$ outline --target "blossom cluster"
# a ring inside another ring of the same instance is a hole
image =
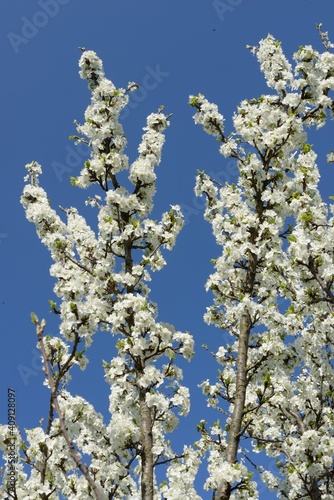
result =
[[[334,491],[333,430],[334,371],[333,360],[334,330],[334,205],[328,206],[321,197],[316,152],[308,141],[308,126],[322,127],[333,113],[334,63],[333,46],[319,24],[318,30],[325,49],[322,53],[307,45],[299,48],[289,63],[279,42],[269,35],[251,50],[257,59],[271,93],[241,102],[233,118],[233,131],[228,135],[217,105],[208,101],[202,93],[189,99],[195,110],[194,121],[217,139],[222,157],[236,160],[239,171],[237,184],[221,183],[201,171],[197,176],[195,193],[206,198],[205,217],[221,250],[205,288],[214,295],[203,319],[223,331],[223,343],[213,355],[220,369],[216,382],[205,380],[200,384],[208,405],[221,416],[213,424],[200,420],[198,442],[176,454],[167,436],[177,428],[179,417],[190,413],[189,389],[182,384],[183,373],[176,360],[191,360],[194,353],[193,336],[159,320],[157,306],[149,298],[152,273],[165,267],[164,251],[172,249],[184,222],[179,205],[174,205],[157,220],[151,218],[156,187],[156,168],[159,164],[169,120],[161,107],[148,117],[136,159],[131,163],[125,151],[127,142],[119,117],[130,93],[139,87],[133,82],[118,90],[105,76],[103,64],[95,52],[83,49],[79,64],[81,77],[86,80],[92,95],[82,126],[75,121],[78,135],[72,136],[76,143],[85,142],[92,150],[79,175],[71,180],[73,186],[100,192],[87,198],[86,204],[97,212],[97,222],[93,228],[75,207],[62,208],[64,216],[52,208],[39,180],[43,168],[35,161],[27,165],[26,185],[21,200],[28,220],[34,223],[40,240],[49,249],[53,262],[50,271],[55,280],[56,301],[50,301],[51,310],[59,317],[59,335],[44,336],[45,321],[33,316],[50,399],[47,420],[24,433],[17,428],[15,447],[17,454],[15,490],[10,492],[6,475],[0,489],[0,498],[41,499],[106,499],[201,500],[194,483],[200,463],[206,456],[208,474],[203,487],[217,500],[260,498],[260,481],[279,498],[294,500],[308,498],[331,500]],[[110,385],[109,422],[82,396],[70,394],[72,366],[86,369],[92,339],[102,331],[114,337],[116,355],[103,363],[106,383]],[[0,447],[9,465],[10,426],[0,425]],[[258,465],[256,458],[264,454],[276,463],[276,469]],[[165,480],[159,485],[155,467],[165,468]],[[329,151],[328,161],[333,161],[334,153]]]
[[[202,172],[197,176],[196,195],[206,195],[205,219],[211,224],[216,242],[222,247],[222,253],[214,262],[215,272],[209,277],[206,287],[214,294],[214,302],[205,315],[205,321],[225,330],[229,337],[214,355],[221,368],[217,383],[206,380],[201,385],[210,405],[227,415],[225,426],[220,430],[220,422],[209,429],[202,422],[200,446],[209,452],[208,478],[205,486],[221,498],[258,498],[256,483],[250,480],[253,471],[243,459],[249,455],[240,438],[250,441],[253,452],[263,452],[277,460],[277,474],[258,468],[263,482],[281,498],[330,498],[333,493],[333,391],[334,387],[333,346],[334,296],[333,205],[329,211],[318,190],[319,174],[316,154],[308,143],[306,126],[324,126],[328,111],[333,112],[333,101],[329,93],[333,89],[334,55],[328,48],[321,54],[309,46],[301,47],[294,56],[295,68],[284,56],[280,43],[270,35],[256,47],[250,47],[257,58],[268,85],[276,93],[241,102],[233,118],[234,130],[228,137],[223,129],[216,135],[221,141],[220,151],[224,157],[237,159],[239,176],[237,184],[221,184]],[[197,109],[193,119],[208,133],[215,135],[206,124],[223,123],[223,119],[216,106],[209,103],[203,95],[190,97],[190,104]]]
[[[169,123],[161,108],[149,116],[135,161],[131,164],[125,152],[126,139],[118,116],[128,101],[128,94],[138,87],[130,82],[126,89],[118,89],[105,76],[102,62],[94,52],[83,50],[79,64],[81,77],[87,81],[92,95],[91,102],[86,111],[84,125],[76,124],[78,135],[72,137],[77,142],[86,142],[92,151],[79,176],[70,181],[79,188],[98,187],[101,193],[87,199],[87,205],[98,211],[96,228],[92,228],[75,207],[63,208],[66,220],[51,207],[46,193],[38,182],[43,168],[35,161],[27,165],[26,185],[21,200],[28,220],[35,224],[38,236],[50,251],[53,262],[50,271],[56,281],[54,291],[58,301],[50,301],[51,308],[60,318],[59,336],[43,337],[44,324],[34,317],[46,376],[45,382],[51,393],[49,417],[45,425],[29,430],[20,436],[22,450],[16,485],[16,498],[41,498],[58,499],[60,494],[67,499],[88,498],[141,498],[142,491],[153,491],[154,498],[160,498],[160,488],[155,479],[155,467],[163,462],[171,467],[176,459],[185,461],[188,455],[192,457],[181,491],[194,491],[189,486],[198,466],[194,452],[186,450],[178,457],[165,436],[177,427],[179,415],[187,415],[190,407],[188,388],[181,384],[182,370],[175,364],[179,356],[189,360],[193,357],[194,343],[190,334],[178,331],[171,325],[157,321],[157,306],[149,300],[150,272],[161,269],[166,263],[163,254],[164,249],[172,250],[183,223],[180,206],[172,206],[158,221],[148,218],[153,208],[156,178],[155,168],[160,163],[165,130]],[[110,386],[110,421],[106,422],[88,401],[69,392],[72,366],[79,365],[83,371],[88,363],[87,352],[97,332],[103,330],[115,336],[117,355],[104,363],[105,379]],[[174,467],[167,475],[168,480],[162,487],[166,498],[175,498],[178,492]],[[128,172],[128,184],[133,186],[132,191],[122,185],[123,171]],[[5,439],[7,430],[2,426],[0,435]],[[5,495],[5,481],[0,494]],[[88,457],[87,466],[82,457]]]

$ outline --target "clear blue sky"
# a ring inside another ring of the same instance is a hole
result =
[[[57,332],[55,319],[49,314],[48,299],[53,299],[53,282],[49,275],[51,261],[47,249],[38,241],[34,226],[27,221],[19,201],[24,184],[25,164],[35,160],[42,164],[44,172],[40,182],[47,191],[53,206],[77,206],[81,211],[85,193],[69,185],[69,177],[78,173],[87,154],[83,149],[75,154],[75,146],[67,137],[75,132],[73,120],[81,122],[90,98],[86,83],[78,77],[79,46],[96,51],[103,61],[107,76],[118,86],[125,86],[130,81],[136,81],[143,89],[131,99],[131,109],[122,118],[129,144],[128,153],[133,160],[147,115],[163,103],[166,113],[173,113],[159,169],[155,210],[157,216],[172,204],[181,204],[186,216],[186,224],[173,251],[166,254],[168,266],[152,277],[152,299],[158,303],[161,321],[172,323],[180,330],[188,330],[194,335],[197,353],[192,363],[185,366],[185,383],[191,386],[192,414],[181,422],[177,437],[189,443],[197,440],[196,425],[201,418],[215,419],[219,416],[207,410],[205,400],[197,386],[204,379],[215,376],[217,367],[201,346],[204,342],[213,349],[224,341],[223,333],[205,325],[201,317],[213,298],[204,292],[204,284],[212,268],[209,260],[218,254],[209,226],[203,219],[202,201],[195,198],[193,191],[197,169],[203,169],[222,180],[236,180],[234,165],[219,155],[216,141],[193,124],[192,110],[187,104],[189,94],[204,93],[209,100],[218,103],[229,131],[233,111],[242,99],[255,97],[268,91],[256,60],[245,48],[246,44],[254,45],[269,33],[282,41],[284,51],[290,58],[299,45],[312,44],[321,50],[321,43],[314,24],[321,22],[334,41],[334,4],[332,0],[223,0],[219,3],[208,0],[53,0],[53,7],[45,0],[12,0],[0,3],[0,20],[2,79],[1,104],[2,114],[0,224],[0,256],[1,260],[0,305],[1,358],[0,363],[0,421],[6,423],[6,387],[15,387],[17,395],[17,419],[21,428],[38,425],[39,419],[47,414],[47,390],[42,386],[43,376],[36,355],[36,338],[30,318],[31,310],[47,320],[47,333]],[[108,406],[108,386],[104,383],[101,357],[108,360],[108,350],[111,356],[113,340],[100,333],[95,338],[87,371],[73,385],[73,391],[83,395],[105,414]],[[334,149],[332,125],[310,137],[319,156],[322,192],[325,199],[334,194],[334,168],[325,162],[326,153]],[[266,500],[274,497],[263,490],[259,498]],[[208,500],[211,495],[198,489],[199,494]]]

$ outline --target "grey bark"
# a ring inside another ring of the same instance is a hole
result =
[[[236,389],[233,414],[229,433],[229,437],[226,455],[226,461],[231,464],[238,462],[237,461],[237,454],[240,438],[240,433],[241,429],[246,396],[247,380],[247,366],[248,344],[251,325],[250,317],[247,311],[242,314],[240,322],[237,371],[236,384]],[[232,484],[223,479],[220,488],[218,496],[219,500],[228,500],[230,497]]]
[[[153,455],[152,450],[153,446],[152,421],[151,413],[149,408],[147,405],[145,396],[146,392],[143,390],[139,389],[139,394],[140,414],[141,420],[140,425],[142,449],[141,458],[142,463],[141,480],[141,500],[153,500],[154,489],[153,484]]]

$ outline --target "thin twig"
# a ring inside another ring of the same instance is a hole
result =
[[[82,473],[93,490],[96,500],[102,500],[102,497],[95,482],[90,475],[87,465],[82,462],[82,458],[76,450],[73,442],[68,434],[64,416],[60,408],[57,396],[57,391],[55,387],[49,365],[49,359],[45,347],[43,339],[43,334],[45,326],[45,322],[43,319],[40,323],[37,319],[35,322],[36,326],[36,331],[42,355],[43,359],[44,369],[49,385],[51,392],[51,397],[53,405],[59,418],[60,430],[68,446],[71,456],[77,467]]]

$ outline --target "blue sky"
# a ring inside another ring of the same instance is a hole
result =
[[[299,45],[310,44],[322,50],[315,24],[321,22],[334,41],[334,5],[332,0],[220,0],[100,0],[95,2],[87,0],[11,0],[0,4],[0,20],[2,79],[1,85],[2,135],[0,218],[0,247],[1,269],[0,292],[0,421],[6,423],[7,387],[14,387],[17,395],[17,420],[21,428],[35,426],[47,411],[47,390],[42,386],[43,376],[37,354],[34,328],[30,320],[31,310],[47,320],[47,333],[56,333],[56,320],[49,314],[48,299],[53,299],[53,282],[49,275],[50,256],[36,236],[34,226],[27,221],[19,201],[24,184],[25,164],[35,160],[42,164],[44,173],[41,179],[53,206],[77,206],[84,214],[84,192],[70,186],[69,176],[77,175],[88,153],[83,149],[77,150],[67,137],[75,133],[74,118],[81,122],[90,98],[86,83],[78,77],[79,45],[95,51],[103,60],[107,76],[118,86],[126,86],[129,81],[137,82],[142,90],[132,95],[129,111],[124,113],[122,121],[128,139],[130,159],[134,159],[147,115],[163,104],[167,113],[174,113],[167,131],[162,163],[159,167],[155,211],[157,217],[172,204],[181,204],[185,214],[186,224],[173,251],[166,254],[168,267],[152,276],[152,299],[158,303],[160,319],[192,333],[196,343],[196,356],[190,365],[185,365],[185,383],[191,386],[192,414],[181,422],[176,438],[189,443],[197,440],[196,425],[201,418],[216,419],[217,414],[208,412],[205,400],[197,386],[204,379],[215,376],[217,367],[200,345],[206,343],[213,349],[225,340],[222,332],[204,324],[202,315],[213,298],[204,291],[204,284],[212,268],[209,260],[219,255],[208,224],[203,220],[203,200],[195,198],[194,189],[196,170],[204,170],[223,181],[236,179],[235,165],[218,154],[217,142],[192,123],[193,110],[187,104],[189,94],[203,93],[211,101],[217,103],[226,120],[226,129],[230,130],[232,114],[240,100],[258,96],[268,91],[256,60],[244,46],[256,44],[269,33],[282,41],[283,50],[290,58]],[[113,340],[104,334],[95,336],[90,365],[73,385],[73,391],[83,395],[104,414],[108,406],[108,386],[104,383],[101,359],[112,355]],[[334,194],[334,168],[325,162],[326,153],[333,149],[333,124],[310,137],[318,153],[322,192],[325,199]],[[199,493],[205,500],[211,497],[199,487]],[[275,498],[263,490],[260,499]]]

